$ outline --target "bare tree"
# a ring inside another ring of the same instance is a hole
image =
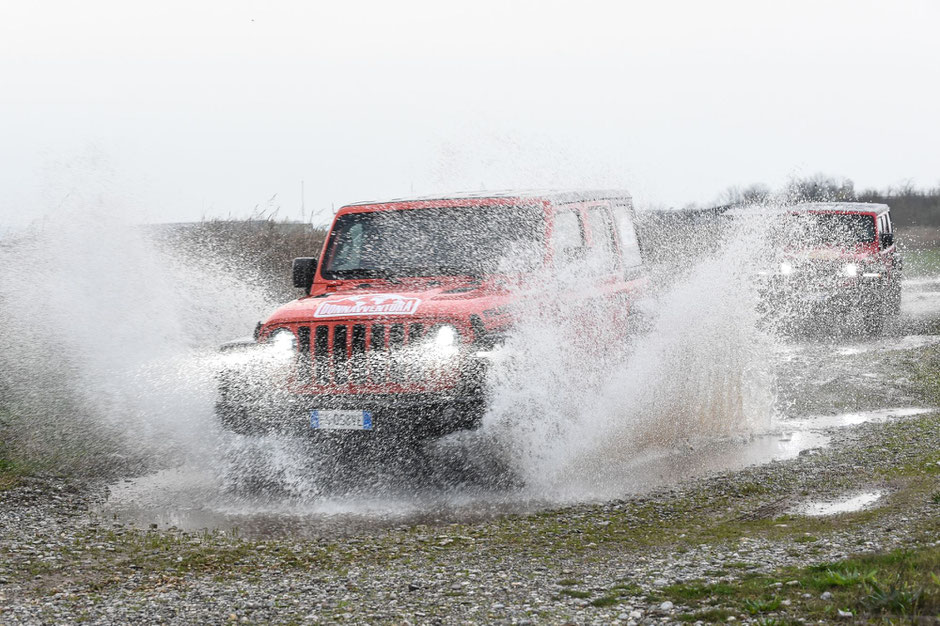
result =
[[[857,200],[853,181],[847,178],[838,179],[819,173],[812,176],[801,178],[791,178],[782,192],[783,200],[789,203],[808,202],[851,201]]]

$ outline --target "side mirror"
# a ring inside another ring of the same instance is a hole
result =
[[[318,259],[315,257],[302,257],[293,259],[292,269],[293,287],[302,289],[309,294],[318,266]]]
[[[893,233],[881,233],[881,248],[884,249],[891,247],[894,243]]]

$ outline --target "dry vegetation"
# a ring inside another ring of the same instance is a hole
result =
[[[857,191],[851,179],[830,177],[821,173],[808,177],[791,179],[783,188],[776,190],[759,183],[743,187],[732,187],[723,192],[711,210],[720,212],[723,208],[747,204],[770,202],[789,204],[800,202],[839,201],[868,202],[888,204],[892,209],[892,218],[896,226],[904,231],[916,234],[916,240],[921,241],[925,235],[935,248],[940,242],[940,237],[937,233],[940,228],[940,186],[922,189],[908,182],[882,190],[872,189]],[[696,204],[687,208],[700,209]]]
[[[161,225],[157,227],[157,239],[183,253],[199,257],[212,256],[216,260],[240,269],[248,275],[254,276],[271,295],[280,300],[296,297],[296,290],[292,288],[290,268],[292,260],[297,257],[319,255],[327,229],[307,223],[252,218],[247,220],[214,219],[188,224]]]

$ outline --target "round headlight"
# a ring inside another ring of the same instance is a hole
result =
[[[274,350],[284,353],[292,352],[297,349],[297,340],[295,335],[290,329],[282,328],[277,330],[268,337],[267,342]]]
[[[456,355],[459,349],[459,333],[454,326],[444,324],[436,327],[430,333],[426,344],[429,349],[429,354],[432,354],[436,357],[441,357],[448,358]]]
[[[443,325],[436,329],[433,335],[433,341],[436,348],[445,348],[456,347],[458,336],[457,330],[453,326]]]
[[[844,265],[842,269],[843,274],[848,277],[853,277],[857,276],[858,272],[858,265],[854,263],[849,263]]]
[[[793,265],[789,261],[785,261],[780,264],[779,270],[781,274],[785,275],[789,275],[793,273],[794,269]]]

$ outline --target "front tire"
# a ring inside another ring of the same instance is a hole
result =
[[[897,279],[890,282],[886,291],[885,302],[885,307],[888,313],[888,314],[896,316],[901,313],[901,303],[902,289],[900,280]]]
[[[887,313],[885,304],[879,303],[874,303],[864,307],[862,314],[862,327],[863,333],[869,336],[877,336],[882,334],[884,329]]]
[[[215,408],[215,415],[221,427],[226,430],[241,435],[255,435],[261,433],[254,425],[247,408],[239,405],[229,404],[221,401],[216,403]]]

